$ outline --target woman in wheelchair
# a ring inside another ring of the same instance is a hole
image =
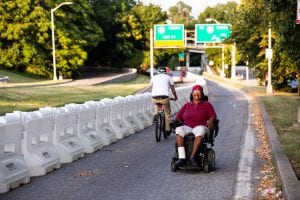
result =
[[[203,141],[205,134],[208,134],[211,128],[213,128],[215,120],[217,119],[216,113],[211,103],[207,101],[207,97],[203,94],[203,88],[199,85],[195,85],[192,89],[191,97],[191,101],[182,106],[182,107],[177,114],[176,120],[183,121],[183,125],[176,128],[175,132],[176,134],[176,142],[178,149],[178,159],[175,163],[176,167],[180,167],[184,165],[189,161],[189,162],[192,167],[196,167],[200,166],[200,162],[196,159],[198,151]],[[193,133],[195,137],[191,153],[189,158],[186,158],[186,154],[184,144],[184,137],[190,133]]]

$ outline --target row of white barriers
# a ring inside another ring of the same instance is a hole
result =
[[[8,192],[11,188],[15,188],[22,184],[30,183],[30,177],[44,175],[53,170],[60,168],[62,163],[70,163],[82,157],[87,153],[92,153],[100,149],[104,146],[135,133],[151,125],[153,116],[153,107],[150,93],[145,93],[120,97],[116,97],[112,99],[105,98],[99,101],[88,101],[82,104],[68,104],[63,107],[49,107],[41,108],[37,111],[27,112],[16,111],[0,117],[0,193]],[[183,104],[188,101],[191,89],[191,86],[176,88],[179,99],[171,102],[172,114],[176,113]]]

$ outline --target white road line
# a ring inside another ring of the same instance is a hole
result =
[[[251,122],[251,101],[247,95],[243,93],[246,98],[247,98],[248,102],[248,109],[249,111],[247,127],[244,143],[241,150],[240,158],[237,175],[235,188],[234,199],[237,200],[248,200],[253,199],[254,188],[253,187],[252,172],[254,160],[254,158],[255,138],[250,126]]]

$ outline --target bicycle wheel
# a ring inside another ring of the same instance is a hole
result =
[[[158,114],[157,125],[156,123],[155,129],[155,133],[156,141],[159,142],[160,142],[162,133],[161,129],[162,130],[163,123],[162,125],[163,121],[161,114]]]

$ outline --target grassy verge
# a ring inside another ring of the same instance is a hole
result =
[[[294,169],[299,180],[300,180],[300,130],[293,128],[293,124],[297,122],[298,108],[300,105],[300,100],[299,96],[292,96],[284,94],[278,94],[274,96],[265,96],[261,97],[262,100],[272,121],[272,122],[276,129],[280,139],[280,142],[285,153],[289,159]]]
[[[26,75],[19,73],[17,73],[10,71],[0,69],[0,77],[8,76],[9,78],[9,83],[31,83],[43,81],[45,81],[47,80],[36,76],[32,76]]]
[[[5,115],[5,113],[12,112],[17,110],[22,111],[30,111],[37,110],[42,107],[49,106],[56,107],[63,106],[69,103],[82,103],[86,101],[93,100],[99,100],[103,98],[112,98],[118,96],[125,96],[136,92],[148,86],[149,81],[149,77],[139,75],[135,80],[120,84],[102,84],[94,86],[84,86],[62,87],[44,87],[36,88],[32,87],[18,88],[0,88],[0,116]]]
[[[224,79],[217,77],[212,77],[205,75],[206,78],[213,81],[222,82],[222,84],[230,85],[232,87],[243,90],[256,96],[260,96],[262,101],[264,104],[273,124],[274,125],[279,136],[280,142],[282,146],[284,152],[287,156],[291,163],[299,180],[300,180],[300,130],[292,127],[294,123],[297,123],[298,109],[300,105],[300,97],[295,93],[291,93],[277,92],[273,95],[266,95],[266,88],[259,86],[248,85],[244,83],[238,81],[234,82],[230,80]]]

